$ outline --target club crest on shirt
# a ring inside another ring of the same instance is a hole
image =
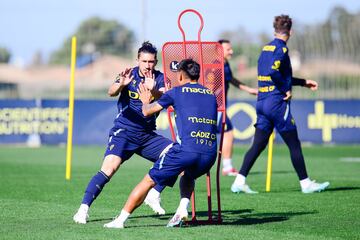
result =
[[[292,125],[295,125],[295,121],[293,117],[291,120]]]
[[[177,61],[172,61],[170,64],[170,70],[173,72],[178,72],[178,68],[179,62]]]

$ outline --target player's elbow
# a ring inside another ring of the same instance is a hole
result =
[[[108,96],[113,97],[117,96],[113,93],[109,91],[108,94]]]
[[[108,94],[110,97],[114,97],[118,95],[118,91],[114,91],[111,87],[110,89],[109,87]]]

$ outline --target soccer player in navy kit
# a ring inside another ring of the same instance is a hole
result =
[[[267,144],[274,127],[275,127],[288,147],[290,151],[291,160],[299,179],[302,192],[307,193],[319,192],[327,188],[330,182],[318,183],[310,180],[307,173],[295,122],[291,114],[290,108],[291,90],[293,85],[298,85],[306,87],[316,91],[318,87],[317,81],[295,78],[292,75],[292,71],[288,48],[286,44],[290,37],[291,33],[292,20],[288,15],[275,16],[273,25],[275,32],[275,39],[263,47],[261,54],[258,60],[258,99],[256,107],[257,113],[257,121],[255,125],[256,129],[253,144],[246,154],[242,165],[240,171],[231,187],[231,191],[237,193],[241,192],[250,193],[256,193],[245,182],[247,176],[251,168],[260,154],[265,148]]]
[[[257,95],[258,91],[256,88],[252,88],[246,85],[237,79],[233,76],[232,71],[230,67],[229,60],[232,58],[233,52],[232,46],[229,40],[223,39],[217,41],[222,45],[223,49],[224,59],[224,68],[225,88],[225,92],[226,104],[227,100],[228,91],[230,84],[241,90],[245,91],[253,95]],[[234,139],[233,130],[233,125],[227,115],[226,117],[222,153],[223,158],[222,161],[223,166],[222,173],[225,176],[236,176],[237,170],[233,167],[232,160],[232,156]],[[221,123],[219,120],[218,127],[218,133],[221,129]]]
[[[105,152],[101,169],[90,181],[87,187],[80,207],[72,219],[77,223],[85,224],[87,221],[89,208],[93,202],[101,192],[103,188],[120,166],[124,162],[130,158],[135,153],[153,162],[154,162],[171,147],[172,141],[154,132],[156,127],[155,122],[157,115],[145,116],[142,113],[142,104],[137,91],[140,84],[150,91],[154,99],[160,98],[165,89],[164,80],[164,76],[161,72],[154,69],[157,62],[157,50],[150,42],[144,42],[138,51],[138,66],[132,69],[127,69],[120,74],[115,82],[109,88],[108,94],[113,97],[120,95],[117,105],[119,112],[114,121],[114,127],[110,130],[108,146]],[[158,185],[149,194],[147,204],[156,212],[160,214],[166,214],[160,205],[160,193],[165,187]]]
[[[187,210],[190,200],[191,194],[194,188],[195,179],[208,172],[216,161],[217,145],[216,133],[217,123],[217,109],[216,98],[212,91],[197,83],[200,73],[200,65],[191,59],[185,59],[179,63],[178,68],[179,71],[178,76],[179,86],[172,89],[163,94],[159,100],[150,104],[150,99],[151,95],[145,87],[140,85],[139,93],[143,104],[142,110],[145,116],[154,114],[172,105],[176,114],[176,123],[180,141],[174,144],[172,148],[155,163],[153,167],[140,183],[137,185],[130,195],[119,216],[113,221],[104,225],[104,227],[113,228],[123,228],[125,222],[129,216],[143,201],[148,191],[156,184],[171,186],[175,184],[178,175],[184,171],[180,181],[181,197],[179,206],[174,216],[170,221],[168,225],[170,227],[177,225],[187,218],[188,213]]]

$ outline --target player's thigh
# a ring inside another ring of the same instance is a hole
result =
[[[193,179],[195,179],[205,174],[210,171],[212,167],[216,161],[216,153],[212,154],[199,154],[198,158],[194,163],[194,164],[186,169],[184,173],[187,176]]]
[[[258,112],[257,115],[257,120],[255,125],[253,125],[257,128],[266,132],[272,132],[274,127],[274,126],[272,122],[269,117],[263,114]]]
[[[276,112],[274,112],[273,117],[273,121],[274,125],[278,132],[284,132],[294,130],[296,130],[296,126],[295,121],[291,113],[290,107],[290,103],[284,101],[278,108]]]
[[[164,186],[170,186],[172,187],[175,183],[177,179],[178,175],[186,169],[194,164],[198,158],[199,154],[197,153],[185,152],[180,150],[179,144],[174,144],[174,146],[164,155],[157,161],[155,163],[153,167],[149,172],[150,177],[158,184]]]
[[[139,147],[139,143],[132,141],[132,139],[129,132],[125,130],[122,131],[117,133],[115,132],[117,134],[112,133],[109,138],[108,145],[105,151],[104,155],[104,159],[109,155],[114,155],[120,158],[122,162],[123,162],[129,159],[135,152]]]
[[[159,159],[160,155],[163,155],[171,146],[173,142],[169,139],[163,136],[159,135],[154,132],[150,134],[147,138],[137,150],[136,153],[141,156],[153,162],[155,162]]]

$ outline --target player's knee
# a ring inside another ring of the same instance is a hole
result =
[[[143,180],[144,181],[150,186],[153,187],[156,185],[155,181],[151,178],[149,174],[146,174]],[[157,185],[158,186],[161,188],[163,186]],[[163,188],[162,189],[163,191]]]
[[[252,146],[251,147],[248,152],[250,153],[259,154],[265,149],[266,145],[262,144],[258,144],[254,142]]]
[[[190,187],[194,186],[195,183],[195,179],[187,174],[185,172],[185,174],[181,176],[179,184],[181,185],[179,186],[186,186],[187,188]]]
[[[265,149],[268,143],[268,142],[271,132],[266,131],[256,128],[254,139],[252,147],[256,148],[261,151]]]
[[[301,147],[301,143],[298,137],[297,131],[295,130],[291,130],[293,131],[282,132],[280,133],[283,139],[288,146],[293,146],[297,148]]]
[[[110,155],[106,156],[103,162],[101,169],[107,176],[112,177],[112,176],[119,168],[121,164],[121,158],[117,156],[113,155]]]
[[[252,147],[258,149],[260,151],[264,150],[266,147],[268,143],[268,139],[257,139],[257,141],[254,141]]]

